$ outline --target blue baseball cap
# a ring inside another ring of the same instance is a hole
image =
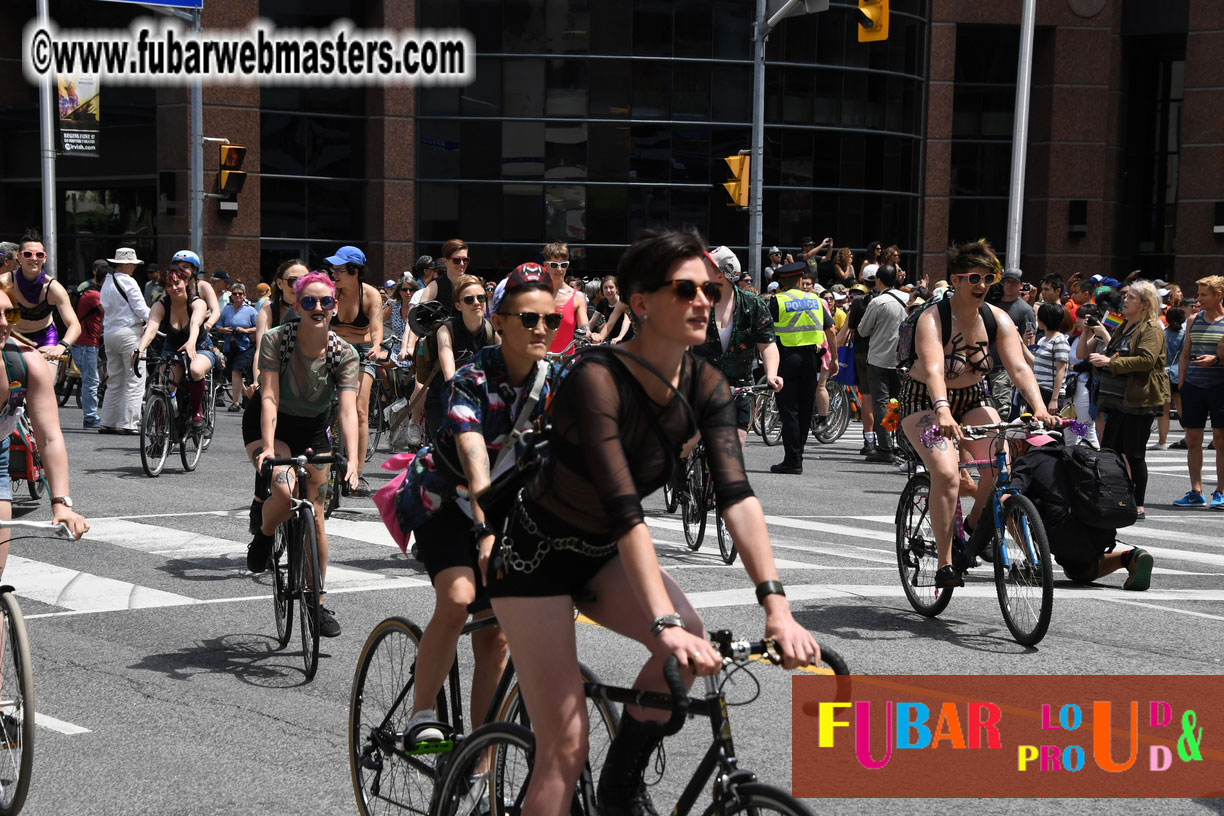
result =
[[[350,263],[362,266],[366,265],[366,257],[362,251],[356,247],[347,245],[339,248],[334,256],[326,258],[325,262],[333,266],[337,266]]]

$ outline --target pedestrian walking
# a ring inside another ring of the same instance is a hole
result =
[[[96,430],[101,424],[98,414],[97,400],[99,383],[98,364],[98,345],[102,335],[103,312],[100,293],[102,283],[113,270],[109,265],[99,266],[95,264],[89,284],[79,298],[75,311],[82,331],[71,349],[73,360],[81,375],[81,405],[83,413],[83,428]]]
[[[888,412],[889,401],[900,396],[901,384],[897,355],[899,327],[906,317],[907,297],[896,289],[898,269],[890,264],[882,264],[877,268],[875,278],[876,296],[868,306],[858,327],[858,334],[870,338],[868,365],[870,372],[871,393],[874,401],[874,417],[875,451],[867,456],[867,461],[889,463],[896,462],[896,448],[891,432],[882,425]]]
[[[138,348],[143,326],[149,317],[149,307],[132,275],[137,265],[143,263],[132,248],[120,248],[108,262],[114,265],[114,271],[106,276],[100,294],[103,316],[102,336],[107,356],[108,396],[99,415],[99,433],[137,435],[144,386],[142,361],[133,362],[132,353]]]
[[[224,339],[223,351],[231,380],[233,402],[227,410],[232,413],[239,412],[245,386],[244,377],[251,378],[254,353],[254,341],[258,312],[246,300],[246,292],[244,284],[236,283],[230,288],[230,302],[223,306],[217,328]]]
[[[1224,456],[1219,455],[1224,449],[1224,302],[1224,276],[1209,276],[1198,280],[1198,303],[1201,310],[1190,323],[1179,361],[1179,392],[1181,396],[1181,422],[1186,431],[1187,463],[1191,482],[1190,489],[1183,498],[1173,502],[1177,507],[1209,506],[1224,509]],[[1216,487],[1209,502],[1204,496],[1202,484],[1202,445],[1207,419],[1211,422],[1216,455]]]

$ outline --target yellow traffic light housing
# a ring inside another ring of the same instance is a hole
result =
[[[725,188],[733,201],[735,206],[745,208],[749,206],[750,175],[751,158],[746,154],[738,154],[733,156],[725,157],[724,161],[728,164],[734,178],[724,183]]]
[[[859,19],[858,32],[858,42],[869,42],[884,41],[888,39],[889,25],[889,0],[858,0]]]
[[[219,161],[219,190],[225,200],[233,201],[241,191],[245,183],[246,173],[240,169],[243,164],[247,150],[245,146],[227,143],[220,145]]]

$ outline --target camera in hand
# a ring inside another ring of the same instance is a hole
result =
[[[1086,319],[1086,325],[1093,327],[1100,325],[1100,320],[1095,316],[1090,315]]]

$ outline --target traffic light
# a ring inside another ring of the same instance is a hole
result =
[[[859,19],[858,32],[858,42],[864,42],[887,41],[889,25],[889,0],[858,0]]]
[[[746,208],[749,204],[750,174],[750,167],[751,163],[750,156],[746,154],[738,154],[724,158],[728,165],[734,178],[724,183],[725,187],[736,207]]]
[[[219,207],[225,212],[237,213],[237,197],[246,183],[246,172],[242,171],[242,163],[246,158],[246,148],[238,144],[222,144],[220,151],[220,173],[217,178],[217,185],[222,195],[222,202]]]

